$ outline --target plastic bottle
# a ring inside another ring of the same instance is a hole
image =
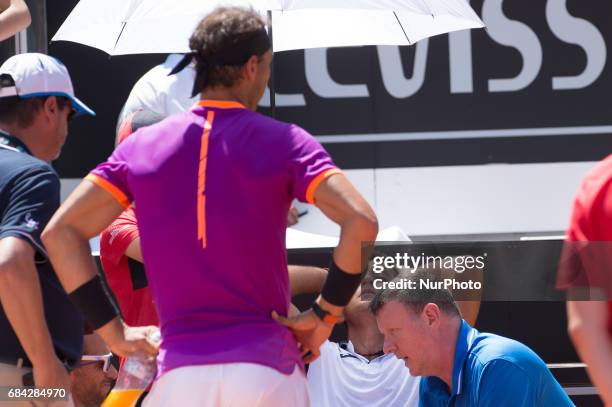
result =
[[[147,358],[141,355],[126,358],[120,369],[115,385],[101,406],[102,407],[133,407],[136,403],[144,391],[148,389],[156,375],[156,368],[155,359],[151,358]],[[159,341],[160,335],[158,331],[150,337],[154,341]]]

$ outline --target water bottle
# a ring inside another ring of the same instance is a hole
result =
[[[134,407],[144,391],[148,389],[155,377],[157,372],[155,359],[141,355],[136,355],[126,359],[120,368],[115,386],[100,407]],[[160,340],[160,334],[159,331],[152,335],[151,339],[156,342]]]

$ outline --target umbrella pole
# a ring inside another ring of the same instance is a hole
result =
[[[276,93],[275,88],[275,71],[274,66],[275,62],[274,53],[271,65],[271,73],[269,82],[270,96],[270,100],[271,114],[272,118],[276,118],[276,114],[275,109],[276,108],[275,97]],[[270,37],[271,45],[272,52],[274,52],[272,16],[272,11],[268,9],[267,13],[268,17],[269,31],[268,33]]]

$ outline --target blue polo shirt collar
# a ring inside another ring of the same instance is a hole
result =
[[[452,388],[451,397],[462,393],[462,378],[464,371],[465,361],[474,341],[478,334],[478,331],[470,326],[465,320],[462,320],[456,343],[453,368],[452,383]]]
[[[22,141],[6,132],[0,128],[0,148],[8,149],[26,153],[32,155],[30,151],[26,145]]]

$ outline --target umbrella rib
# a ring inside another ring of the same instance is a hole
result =
[[[429,12],[429,13],[432,17],[432,18],[436,19],[435,18],[434,14],[431,9],[427,3],[427,1],[424,1],[423,3]]]
[[[113,54],[116,47],[126,26],[127,22],[122,22],[122,27],[120,32],[114,45],[113,50]]]
[[[412,45],[412,43],[409,38],[398,16],[396,12],[394,10],[393,12],[394,16],[395,16],[397,21],[401,28],[407,40],[409,45]]]

